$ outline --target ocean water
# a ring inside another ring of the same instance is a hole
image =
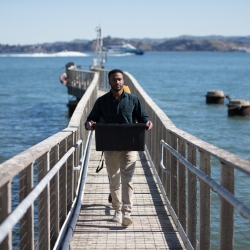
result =
[[[183,53],[177,52],[149,52],[141,56],[131,56],[109,57],[105,64],[105,69],[119,68],[132,74],[148,94],[173,122],[175,126],[207,142],[215,145],[250,161],[250,117],[227,117],[227,98],[224,105],[207,105],[205,96],[207,91],[216,89],[221,90],[233,99],[241,99],[250,100],[250,53],[233,53],[187,52]],[[59,82],[59,77],[65,70],[65,66],[68,62],[72,62],[84,69],[89,69],[93,59],[93,54],[83,53],[66,53],[62,54],[48,54],[22,55],[18,54],[0,55],[0,163],[1,163],[65,128],[69,122],[67,103],[71,96],[67,96],[67,88]],[[248,232],[250,225],[246,224],[245,228]],[[250,246],[250,239],[244,246]],[[237,242],[243,242],[240,237]],[[246,192],[248,196],[248,186],[248,182]]]
[[[174,123],[179,128],[201,139],[224,149],[246,159],[250,160],[250,117],[227,117],[227,98],[224,105],[206,105],[205,98],[207,91],[216,89],[221,90],[233,99],[241,99],[250,100],[250,53],[233,53],[187,52],[183,53],[177,52],[149,52],[141,56],[108,57],[104,68],[108,69],[119,68],[132,74],[149,95]],[[84,69],[88,69],[92,63],[93,54],[80,53],[57,54],[47,54],[24,55],[20,54],[0,55],[0,163],[43,140],[66,127],[69,119],[66,105],[69,98],[66,87],[60,84],[59,79],[60,74],[65,72],[65,65],[69,62],[73,62]]]
[[[113,68],[119,67],[132,74],[149,95],[173,122],[175,126],[205,141],[224,149],[241,157],[250,160],[250,121],[249,117],[228,117],[227,110],[228,99],[225,99],[225,105],[207,105],[205,96],[209,90],[221,90],[232,99],[241,99],[250,100],[250,53],[232,53],[186,52],[182,53],[174,52],[170,52],[156,53],[146,53],[143,57],[125,58],[110,58],[107,64]]]

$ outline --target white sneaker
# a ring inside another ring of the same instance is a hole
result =
[[[122,225],[126,227],[131,226],[129,225],[133,224],[133,222],[131,218],[131,214],[127,212],[125,212],[123,219]]]
[[[115,213],[112,219],[111,220],[111,221],[116,222],[122,223],[121,222],[121,211],[119,210],[115,210]]]

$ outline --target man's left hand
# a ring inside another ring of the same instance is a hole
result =
[[[148,130],[152,129],[153,125],[154,124],[150,121],[147,121],[146,126],[147,124],[147,130]]]

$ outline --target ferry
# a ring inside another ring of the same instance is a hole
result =
[[[145,51],[138,49],[132,45],[128,43],[124,43],[121,45],[110,45],[104,48],[103,47],[103,51],[107,53],[107,55],[132,55],[143,55]]]

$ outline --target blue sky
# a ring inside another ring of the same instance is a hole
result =
[[[75,39],[85,39],[92,40],[96,38],[96,33],[95,28],[100,25],[102,29],[103,38],[107,36],[122,38],[171,38],[183,35],[203,36],[210,35],[237,36],[250,36],[250,0],[137,0],[63,0],[0,0],[0,44],[20,45],[62,41],[71,41]]]

